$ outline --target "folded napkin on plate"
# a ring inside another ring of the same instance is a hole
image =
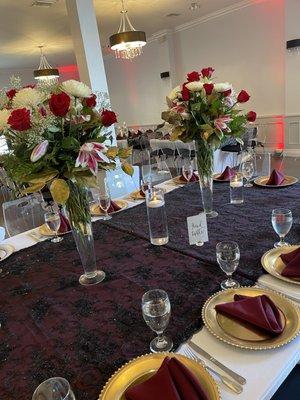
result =
[[[284,269],[281,273],[281,275],[286,277],[293,278],[300,278],[300,247],[295,250],[291,252],[284,254],[280,256],[282,260],[286,265]]]
[[[268,181],[267,180],[266,185],[281,185],[283,182],[285,178],[284,174],[283,174],[275,169],[274,169],[271,174]]]
[[[190,180],[189,181],[185,178],[183,174],[181,175],[179,179],[181,180],[179,181],[186,182],[194,182],[199,181],[199,177],[193,172],[193,173]]]
[[[236,318],[249,323],[265,331],[274,336],[278,335],[283,332],[284,327],[281,322],[279,310],[270,298],[265,295],[256,296],[254,297],[238,295],[234,295],[234,302],[219,304],[215,307],[216,311]]]
[[[126,400],[209,400],[197,379],[192,372],[181,363],[178,359],[166,357],[156,374],[146,381],[130,388],[125,393]]]
[[[121,207],[115,202],[111,200],[110,206],[109,207],[107,211],[108,213],[112,213],[118,211],[122,209],[122,207]]]
[[[235,171],[231,168],[228,166],[227,165],[223,172],[217,179],[218,180],[228,181],[235,175]]]
[[[142,196],[144,199],[146,196],[142,189],[141,188],[139,192],[140,196]]]
[[[58,232],[61,233],[65,233],[70,231],[71,229],[68,219],[61,213],[59,213],[60,217],[60,226]]]

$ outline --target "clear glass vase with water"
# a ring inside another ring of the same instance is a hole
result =
[[[148,220],[149,228],[150,240],[153,245],[162,245],[167,244],[169,240],[167,219],[165,207],[164,193],[162,189],[156,188],[152,188],[146,192],[146,200]]]

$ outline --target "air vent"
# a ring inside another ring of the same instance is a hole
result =
[[[58,1],[59,0],[37,0],[35,1],[30,5],[34,7],[36,6],[37,7],[50,7]]]
[[[171,13],[165,16],[168,17],[177,17],[181,15],[182,14],[176,13]]]

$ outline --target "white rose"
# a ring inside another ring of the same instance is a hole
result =
[[[91,96],[92,92],[90,88],[82,82],[81,82],[74,80],[68,80],[62,83],[62,87],[63,91],[64,91],[70,95],[77,97],[86,98]]]
[[[178,94],[179,93],[181,92],[181,88],[182,87],[178,86],[176,87],[172,90],[168,96],[168,98],[172,101],[176,99]]]
[[[45,95],[36,89],[32,88],[24,88],[17,92],[13,99],[12,105],[14,108],[29,107],[36,107],[40,105],[44,100],[45,99]]]
[[[190,82],[185,85],[187,89],[188,88],[191,92],[196,92],[201,91],[203,87],[203,83],[199,81],[193,81],[195,82]]]
[[[0,111],[0,132],[5,128],[8,126],[8,119],[10,115],[10,111],[5,109],[1,110]]]
[[[218,83],[214,84],[214,89],[216,92],[220,92],[221,93],[226,91],[230,89],[232,90],[232,85],[227,82],[223,83]]]

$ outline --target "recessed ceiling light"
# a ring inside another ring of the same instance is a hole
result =
[[[171,13],[165,16],[168,17],[177,17],[181,15],[182,14],[176,13]]]
[[[200,4],[196,2],[192,2],[189,8],[191,11],[195,11],[199,9],[200,8]]]

